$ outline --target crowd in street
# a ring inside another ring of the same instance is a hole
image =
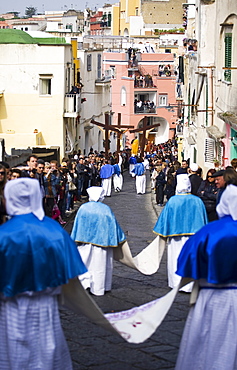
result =
[[[7,162],[0,162],[0,224],[4,222],[5,215],[4,202],[4,186],[8,181],[23,177],[35,178],[39,181],[42,197],[42,203],[45,214],[64,225],[66,217],[74,210],[75,202],[81,202],[87,199],[88,195],[86,189],[92,186],[99,186],[104,181],[100,171],[108,162],[105,158],[104,152],[98,152],[91,150],[87,156],[75,154],[73,159],[63,158],[60,164],[55,160],[48,162],[35,156],[34,154],[30,155],[26,162],[11,168]],[[109,164],[112,168],[115,183],[119,177],[121,170],[121,165],[126,168],[129,154],[125,151],[121,154],[120,159],[115,158],[115,154],[109,153]],[[120,185],[117,184],[115,190],[120,191]]]
[[[98,153],[92,149],[87,156],[75,152],[72,159],[64,158],[60,165],[54,160],[47,162],[32,154],[24,164],[11,169],[5,161],[0,163],[1,236],[0,247],[0,321],[2,344],[0,358],[4,368],[14,368],[13,363],[22,368],[34,369],[42,362],[42,369],[71,369],[71,360],[60,324],[57,299],[62,286],[75,277],[79,277],[82,286],[92,294],[101,296],[112,289],[113,257],[116,249],[126,243],[126,237],[109,206],[101,203],[104,197],[111,197],[112,181],[115,193],[123,190],[123,170],[127,169],[136,188],[137,195],[145,194],[147,174],[150,170],[151,186],[161,211],[153,230],[157,235],[156,242],[163,240],[167,247],[168,287],[190,293],[198,286],[200,291],[195,305],[191,308],[185,328],[176,365],[176,370],[202,369],[209,368],[235,370],[237,365],[235,347],[231,343],[237,340],[235,328],[237,303],[236,243],[237,235],[237,159],[232,159],[230,167],[209,168],[204,180],[201,167],[186,160],[178,161],[178,148],[174,138],[162,144],[156,145],[148,141],[145,150],[145,159],[138,154],[138,140],[133,141],[131,153],[129,149],[119,153],[109,154],[109,158],[105,158],[104,152]],[[63,224],[66,216],[72,211],[75,201],[80,202],[85,199],[75,218],[71,238],[54,219]],[[15,335],[11,341],[9,333],[17,333],[20,329],[25,349]],[[122,257],[126,260],[130,252],[128,246]],[[217,346],[223,348],[222,352],[214,352]],[[182,278],[188,278],[190,283],[182,283]],[[43,336],[48,338],[46,345],[42,341]],[[215,322],[222,323],[217,329]]]

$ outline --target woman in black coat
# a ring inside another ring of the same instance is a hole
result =
[[[158,166],[157,165],[156,170],[158,173],[158,174],[156,178],[156,186],[155,184],[156,192],[156,201],[159,206],[163,206],[164,196],[164,187],[166,183],[165,177],[165,173],[162,170],[162,166]]]
[[[214,169],[210,169],[207,173],[206,180],[203,180],[197,192],[197,196],[201,198],[204,203],[207,213],[209,222],[219,219],[218,218],[216,211],[216,206],[217,192],[218,190],[215,183],[215,178],[210,177],[217,171]]]

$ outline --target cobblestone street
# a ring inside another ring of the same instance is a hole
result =
[[[74,370],[81,369],[110,370],[133,370],[174,369],[182,333],[189,308],[189,295],[185,293],[178,293],[172,308],[159,328],[150,338],[143,343],[137,345],[127,343],[121,338],[111,334],[98,326],[92,323],[86,318],[65,310],[61,310],[62,324],[72,357]],[[155,235],[152,231],[161,209],[155,205],[154,194],[151,194],[149,176],[147,172],[147,190],[145,195],[136,195],[135,182],[126,171],[124,177],[124,186],[122,192],[118,193],[113,192],[111,198],[106,198],[104,202],[111,207],[127,237],[133,256],[138,253],[154,239]],[[143,304],[166,294],[169,290],[167,285],[166,256],[165,252],[159,272],[151,276],[146,276],[119,263],[114,261],[113,282],[112,291],[101,297],[92,297],[104,313],[114,312],[129,309]],[[73,216],[66,225],[66,230],[70,233],[73,223]]]

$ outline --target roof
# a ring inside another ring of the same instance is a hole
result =
[[[42,38],[33,38],[35,39],[37,43],[42,45],[43,44],[52,45],[57,44],[55,45],[66,44],[66,41],[64,37],[44,37]]]
[[[235,113],[231,112],[227,112],[229,111],[223,113],[219,113],[216,115],[226,123],[233,127],[236,131],[237,129],[237,115]]]
[[[221,132],[217,126],[213,125],[214,126],[207,127],[206,130],[209,135],[210,136],[215,140],[217,141],[225,137],[226,135],[222,132]]]
[[[30,44],[51,45],[62,45],[66,44],[66,41],[64,37],[52,37],[50,34],[49,37],[33,37],[29,35],[30,34],[21,30],[13,29],[0,29],[0,44]]]
[[[21,30],[11,29],[0,29],[0,44],[36,44],[37,42],[27,33]]]

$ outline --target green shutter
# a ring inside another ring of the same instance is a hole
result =
[[[225,68],[231,67],[231,63],[232,63],[231,59],[232,55],[232,34],[230,33],[226,33],[225,36]],[[231,82],[231,70],[225,70],[224,75],[225,81],[230,82]]]

